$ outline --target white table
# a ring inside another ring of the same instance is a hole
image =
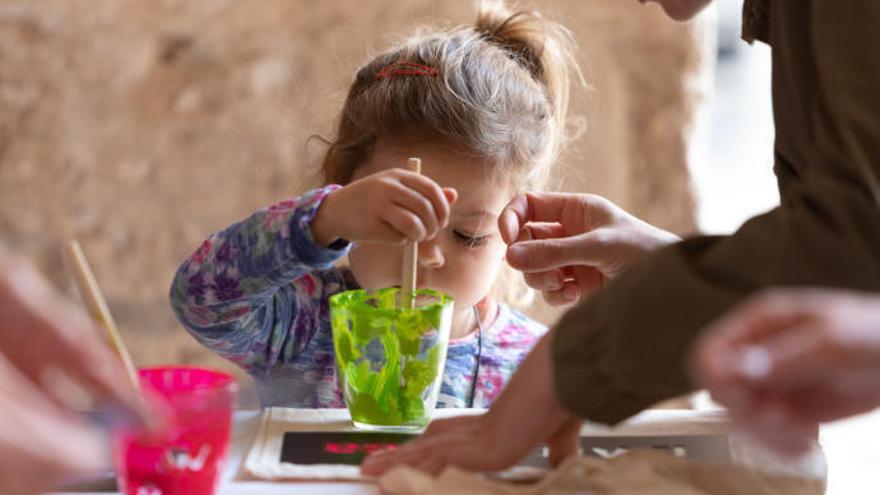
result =
[[[380,493],[375,484],[359,482],[285,482],[241,481],[235,479],[243,459],[251,445],[259,423],[260,411],[239,411],[235,413],[231,444],[226,468],[223,474],[222,482],[218,495],[275,495],[296,493],[298,495],[376,495]],[[96,489],[96,491],[59,492],[54,495],[105,495],[119,492]],[[108,485],[107,479],[95,485]]]
[[[226,469],[223,474],[219,495],[235,495],[240,494],[267,495],[296,493],[306,495],[371,495],[380,493],[376,485],[368,482],[284,481],[243,481],[248,477],[240,475],[243,460],[255,439],[260,423],[261,412],[257,411],[237,411],[234,418],[233,431]],[[613,429],[614,436],[632,442],[634,437],[647,436],[669,443],[668,438],[683,435],[705,435],[716,436],[721,433],[727,438],[727,419],[721,411],[690,411],[648,410]],[[739,463],[752,466],[774,461],[762,455],[762,449],[757,450],[747,441],[737,447]],[[801,466],[779,466],[795,475],[810,474],[823,477],[825,470],[824,455],[817,449],[818,458]],[[112,486],[112,475],[102,481],[103,491],[97,486],[93,489],[61,493],[55,495],[106,495],[114,492]],[[607,427],[593,424],[584,424],[581,435],[597,438],[612,433]],[[732,448],[733,444],[724,443],[724,449],[729,455],[728,444]]]

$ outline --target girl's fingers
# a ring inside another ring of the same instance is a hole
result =
[[[422,196],[427,201],[431,204],[436,220],[439,224],[439,228],[444,228],[448,223],[450,212],[450,204],[443,189],[433,180],[425,176],[412,173],[403,173],[400,178],[401,183]]]
[[[416,242],[420,241],[426,238],[427,230],[419,216],[407,209],[394,206],[384,213],[383,218],[387,223],[405,239]]]
[[[390,204],[407,210],[416,215],[425,229],[425,237],[433,237],[441,227],[440,221],[432,203],[424,196],[416,190],[405,187],[395,187],[393,190],[393,196],[389,198]]]
[[[448,202],[450,206],[456,203],[458,199],[458,193],[456,189],[449,187],[444,187],[443,190],[444,195]]]

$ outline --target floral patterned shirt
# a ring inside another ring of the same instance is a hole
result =
[[[331,185],[259,210],[246,219],[210,236],[179,268],[170,291],[171,304],[179,321],[202,344],[244,368],[256,381],[263,406],[312,407],[345,407],[337,380],[329,313],[329,297],[338,292],[358,287],[349,270],[335,267],[333,263],[348,253],[349,243],[339,242],[329,247],[318,246],[311,237],[310,224],[324,197],[339,186]],[[466,407],[470,399],[479,346],[480,363],[473,400],[474,407],[488,407],[499,394],[517,366],[546,330],[545,326],[532,320],[501,303],[493,324],[483,330],[481,340],[477,332],[450,342],[438,407]]]

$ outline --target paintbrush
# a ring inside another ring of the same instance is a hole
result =
[[[122,340],[112,316],[82,249],[77,240],[71,240],[65,245],[65,250],[74,272],[78,288],[93,319],[100,323],[105,330],[111,346],[121,359],[129,379],[136,388],[140,390],[140,382],[132,360]]]
[[[403,256],[401,282],[401,307],[406,308],[415,308],[415,294],[417,282],[418,250],[418,242],[408,240],[404,242],[403,251]],[[407,169],[417,174],[421,174],[421,162],[420,158],[409,158],[407,164]]]

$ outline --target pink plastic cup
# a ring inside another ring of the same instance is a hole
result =
[[[162,435],[148,434],[136,431],[119,431],[114,434],[114,457],[120,491],[127,495],[211,495],[215,493],[226,459],[231,432],[233,407],[236,385],[231,375],[207,369],[184,367],[158,367],[138,370],[145,394],[156,396],[166,406],[171,424]]]

